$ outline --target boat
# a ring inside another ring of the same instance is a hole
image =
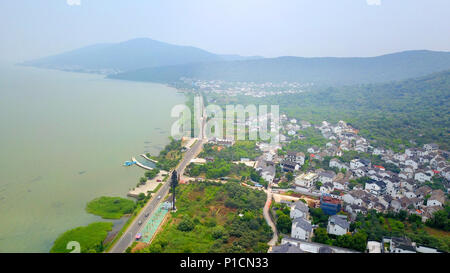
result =
[[[125,166],[129,166],[133,165],[137,163],[136,161],[125,161],[123,165]]]

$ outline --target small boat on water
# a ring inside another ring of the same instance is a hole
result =
[[[123,165],[126,166],[131,166],[137,163],[136,161],[125,161]]]

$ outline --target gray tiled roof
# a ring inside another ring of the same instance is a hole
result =
[[[272,247],[272,253],[305,253],[300,248],[290,243],[288,243],[281,245]]]
[[[340,226],[345,229],[348,229],[350,225],[348,221],[337,215],[331,215],[329,219],[329,223],[333,223]]]
[[[303,202],[299,200],[300,201],[295,202],[294,208],[306,213],[309,212],[309,209],[307,205]]]
[[[312,230],[312,225],[308,222],[302,218],[301,217],[293,220],[293,226],[294,224],[298,227],[299,227],[308,232],[311,232]]]

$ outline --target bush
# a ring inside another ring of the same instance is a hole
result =
[[[184,232],[192,231],[195,227],[195,225],[193,221],[188,218],[184,218],[178,225],[177,229]]]
[[[225,234],[225,230],[222,226],[218,226],[214,228],[213,227],[212,234],[213,238],[216,239],[223,238],[221,237]]]

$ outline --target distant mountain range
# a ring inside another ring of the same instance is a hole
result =
[[[420,50],[422,51],[408,51],[375,57],[357,58],[334,58],[330,57],[320,58],[284,57],[222,62],[212,62],[161,67],[145,68],[108,76],[112,78],[139,81],[148,81],[166,83],[176,82],[182,77],[204,80],[215,80],[257,82],[297,82],[332,85],[371,83],[399,80],[426,75],[432,73],[450,69],[450,52],[439,52]]]
[[[247,57],[236,55],[225,55],[215,54],[195,47],[174,45],[145,38],[139,38],[119,43],[109,44],[99,44],[78,49],[68,52],[22,63],[25,65],[63,70],[109,74],[109,78],[139,81],[148,81],[164,83],[171,83],[179,81],[181,77],[203,80],[214,80],[260,82],[280,82],[284,81],[332,85],[369,83],[383,82],[410,78],[450,69],[450,52],[439,52],[423,50],[402,52],[373,57],[357,57],[345,58],[325,57],[309,58],[288,56],[275,58],[264,58],[257,56]]]
[[[24,65],[62,70],[77,71],[100,73],[111,73],[152,67],[178,65],[193,63],[227,61],[254,59],[261,58],[257,56],[247,57],[236,55],[221,55],[212,53],[195,47],[174,45],[157,41],[147,38],[139,38],[119,43],[103,44],[98,44],[85,47],[64,53],[35,60],[28,61],[23,63]]]

